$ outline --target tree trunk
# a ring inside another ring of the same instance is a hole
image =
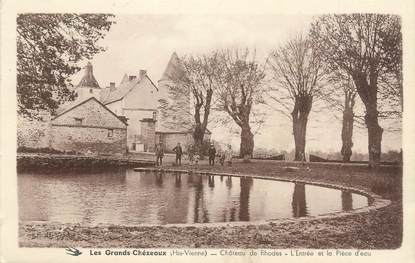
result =
[[[378,113],[376,109],[370,109],[366,111],[365,119],[366,125],[368,129],[368,141],[369,163],[369,168],[376,168],[380,165],[381,149],[381,145],[383,130],[378,123]]]
[[[200,158],[203,159],[203,155],[202,148],[204,137],[204,130],[201,126],[201,124],[196,124],[193,132],[193,136],[195,148],[196,153],[199,154]]]
[[[295,146],[295,161],[306,161],[305,155],[306,135],[306,129],[308,120],[308,116],[311,110],[312,102],[312,97],[305,95],[303,96],[297,96],[295,100],[294,109],[292,113],[293,123],[293,131]]]
[[[239,154],[241,158],[245,158],[243,157],[248,156],[251,158],[253,157],[254,141],[254,137],[253,133],[252,133],[249,125],[245,125],[241,127],[241,135],[240,150],[240,154]]]
[[[351,157],[352,153],[353,141],[352,143],[353,129],[353,122],[354,122],[353,118],[353,114],[350,109],[345,109],[343,113],[343,124],[341,136],[342,140],[342,144],[341,153],[343,157],[343,162],[350,162]]]
[[[295,161],[306,161],[305,156],[306,135],[306,126],[308,121],[308,117],[303,116],[293,121],[293,129],[295,145]]]
[[[350,162],[350,161],[352,154],[353,141],[352,140],[353,134],[354,114],[353,109],[355,102],[355,93],[347,92],[345,94],[345,108],[343,112],[343,123],[341,135],[342,140],[342,144],[341,153],[343,157],[343,162]]]
[[[368,129],[368,144],[369,166],[370,168],[374,168],[378,167],[380,163],[381,151],[381,145],[383,130],[379,125],[378,121],[377,100],[377,76],[375,73],[369,74],[369,82],[368,82],[366,74],[362,73],[355,73],[353,77],[359,96],[363,102],[365,106],[366,111],[365,118],[365,122]]]

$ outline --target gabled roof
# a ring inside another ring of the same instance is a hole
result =
[[[100,101],[104,101],[108,96],[110,92],[110,88],[106,87],[108,88],[105,88],[101,89],[100,96]]]
[[[85,67],[84,75],[81,80],[77,86],[78,87],[87,87],[100,88],[99,84],[98,83],[93,74],[93,67],[91,63],[89,61]]]
[[[180,65],[180,60],[176,52],[173,52],[168,63],[164,72],[159,81],[166,80],[172,80],[181,78],[183,76],[184,72]]]
[[[104,104],[109,104],[116,101],[123,99],[128,93],[138,85],[140,85],[140,84],[142,80],[138,78],[133,79],[126,82],[120,83],[119,87],[116,88],[116,90],[110,92],[108,95],[103,101]],[[155,90],[159,90],[157,88],[151,80],[146,74],[144,77],[145,78],[150,81],[150,82],[155,89]]]
[[[121,122],[126,125],[128,125],[125,121],[120,118],[113,112],[107,107],[102,103],[94,97],[91,97],[87,99],[82,101],[77,101],[75,100],[74,102],[67,104],[66,104],[65,108],[61,108],[61,110],[58,109],[57,115],[52,118],[52,121],[56,119],[60,116],[92,100],[96,101],[99,104],[108,111],[114,116]]]

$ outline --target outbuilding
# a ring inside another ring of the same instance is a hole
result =
[[[94,97],[91,97],[82,101],[78,101],[68,105],[59,111],[57,115],[52,118],[50,135],[51,139],[51,148],[62,151],[72,151],[85,153],[108,154],[125,154],[127,147],[127,123],[116,115],[108,108]]]

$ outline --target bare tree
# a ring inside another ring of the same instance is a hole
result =
[[[314,52],[310,41],[299,35],[277,49],[270,54],[267,64],[272,74],[275,85],[272,85],[268,93],[273,102],[277,104],[275,108],[287,116],[292,120],[295,145],[295,161],[305,160],[306,131],[309,115],[310,114],[315,96],[319,94],[323,86],[325,74],[323,70],[321,60]]]
[[[383,113],[389,115],[400,115],[402,92],[401,72],[402,54],[402,41],[400,21],[399,17],[391,15],[371,14],[352,14],[348,15],[327,15],[319,17],[312,24],[310,34],[313,44],[318,51],[319,55],[332,71],[343,70],[352,77],[358,94],[365,106],[365,121],[368,131],[368,141],[369,167],[376,167],[380,164],[381,145],[383,130],[378,121],[379,113],[378,98],[380,98]]]
[[[350,162],[352,154],[353,140],[353,132],[355,119],[360,120],[355,114],[354,109],[355,108],[357,91],[350,76],[349,76],[343,72],[338,71],[331,74],[330,73],[329,82],[326,89],[322,90],[321,98],[327,102],[329,110],[334,110],[334,112],[342,112],[342,132],[341,130],[342,147],[340,152],[344,162]]]
[[[208,55],[194,56],[185,56],[179,59],[175,69],[171,71],[172,76],[168,76],[172,81],[168,86],[168,100],[164,99],[159,100],[160,105],[159,108],[161,113],[166,121],[165,125],[177,127],[177,126],[192,129],[193,133],[194,142],[197,149],[201,149],[209,120],[211,110],[213,93],[215,88],[215,84],[213,76],[217,62],[217,54],[214,52]]]
[[[255,52],[250,52],[247,48],[243,51],[235,49],[230,49],[219,52],[219,62],[215,76],[217,84],[217,108],[222,111],[227,113],[241,129],[240,157],[252,157],[254,146],[254,133],[251,126],[252,122],[253,108],[256,104],[263,102],[263,97],[265,90],[262,85],[265,75],[263,68],[255,59]]]

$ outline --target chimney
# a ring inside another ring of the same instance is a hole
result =
[[[115,82],[110,82],[110,87],[109,88],[111,92],[115,90],[116,89],[115,84]]]
[[[142,80],[147,74],[146,70],[140,70],[139,73],[139,79]]]
[[[130,75],[129,77],[129,81],[131,81],[137,78],[138,77],[134,75]]]

